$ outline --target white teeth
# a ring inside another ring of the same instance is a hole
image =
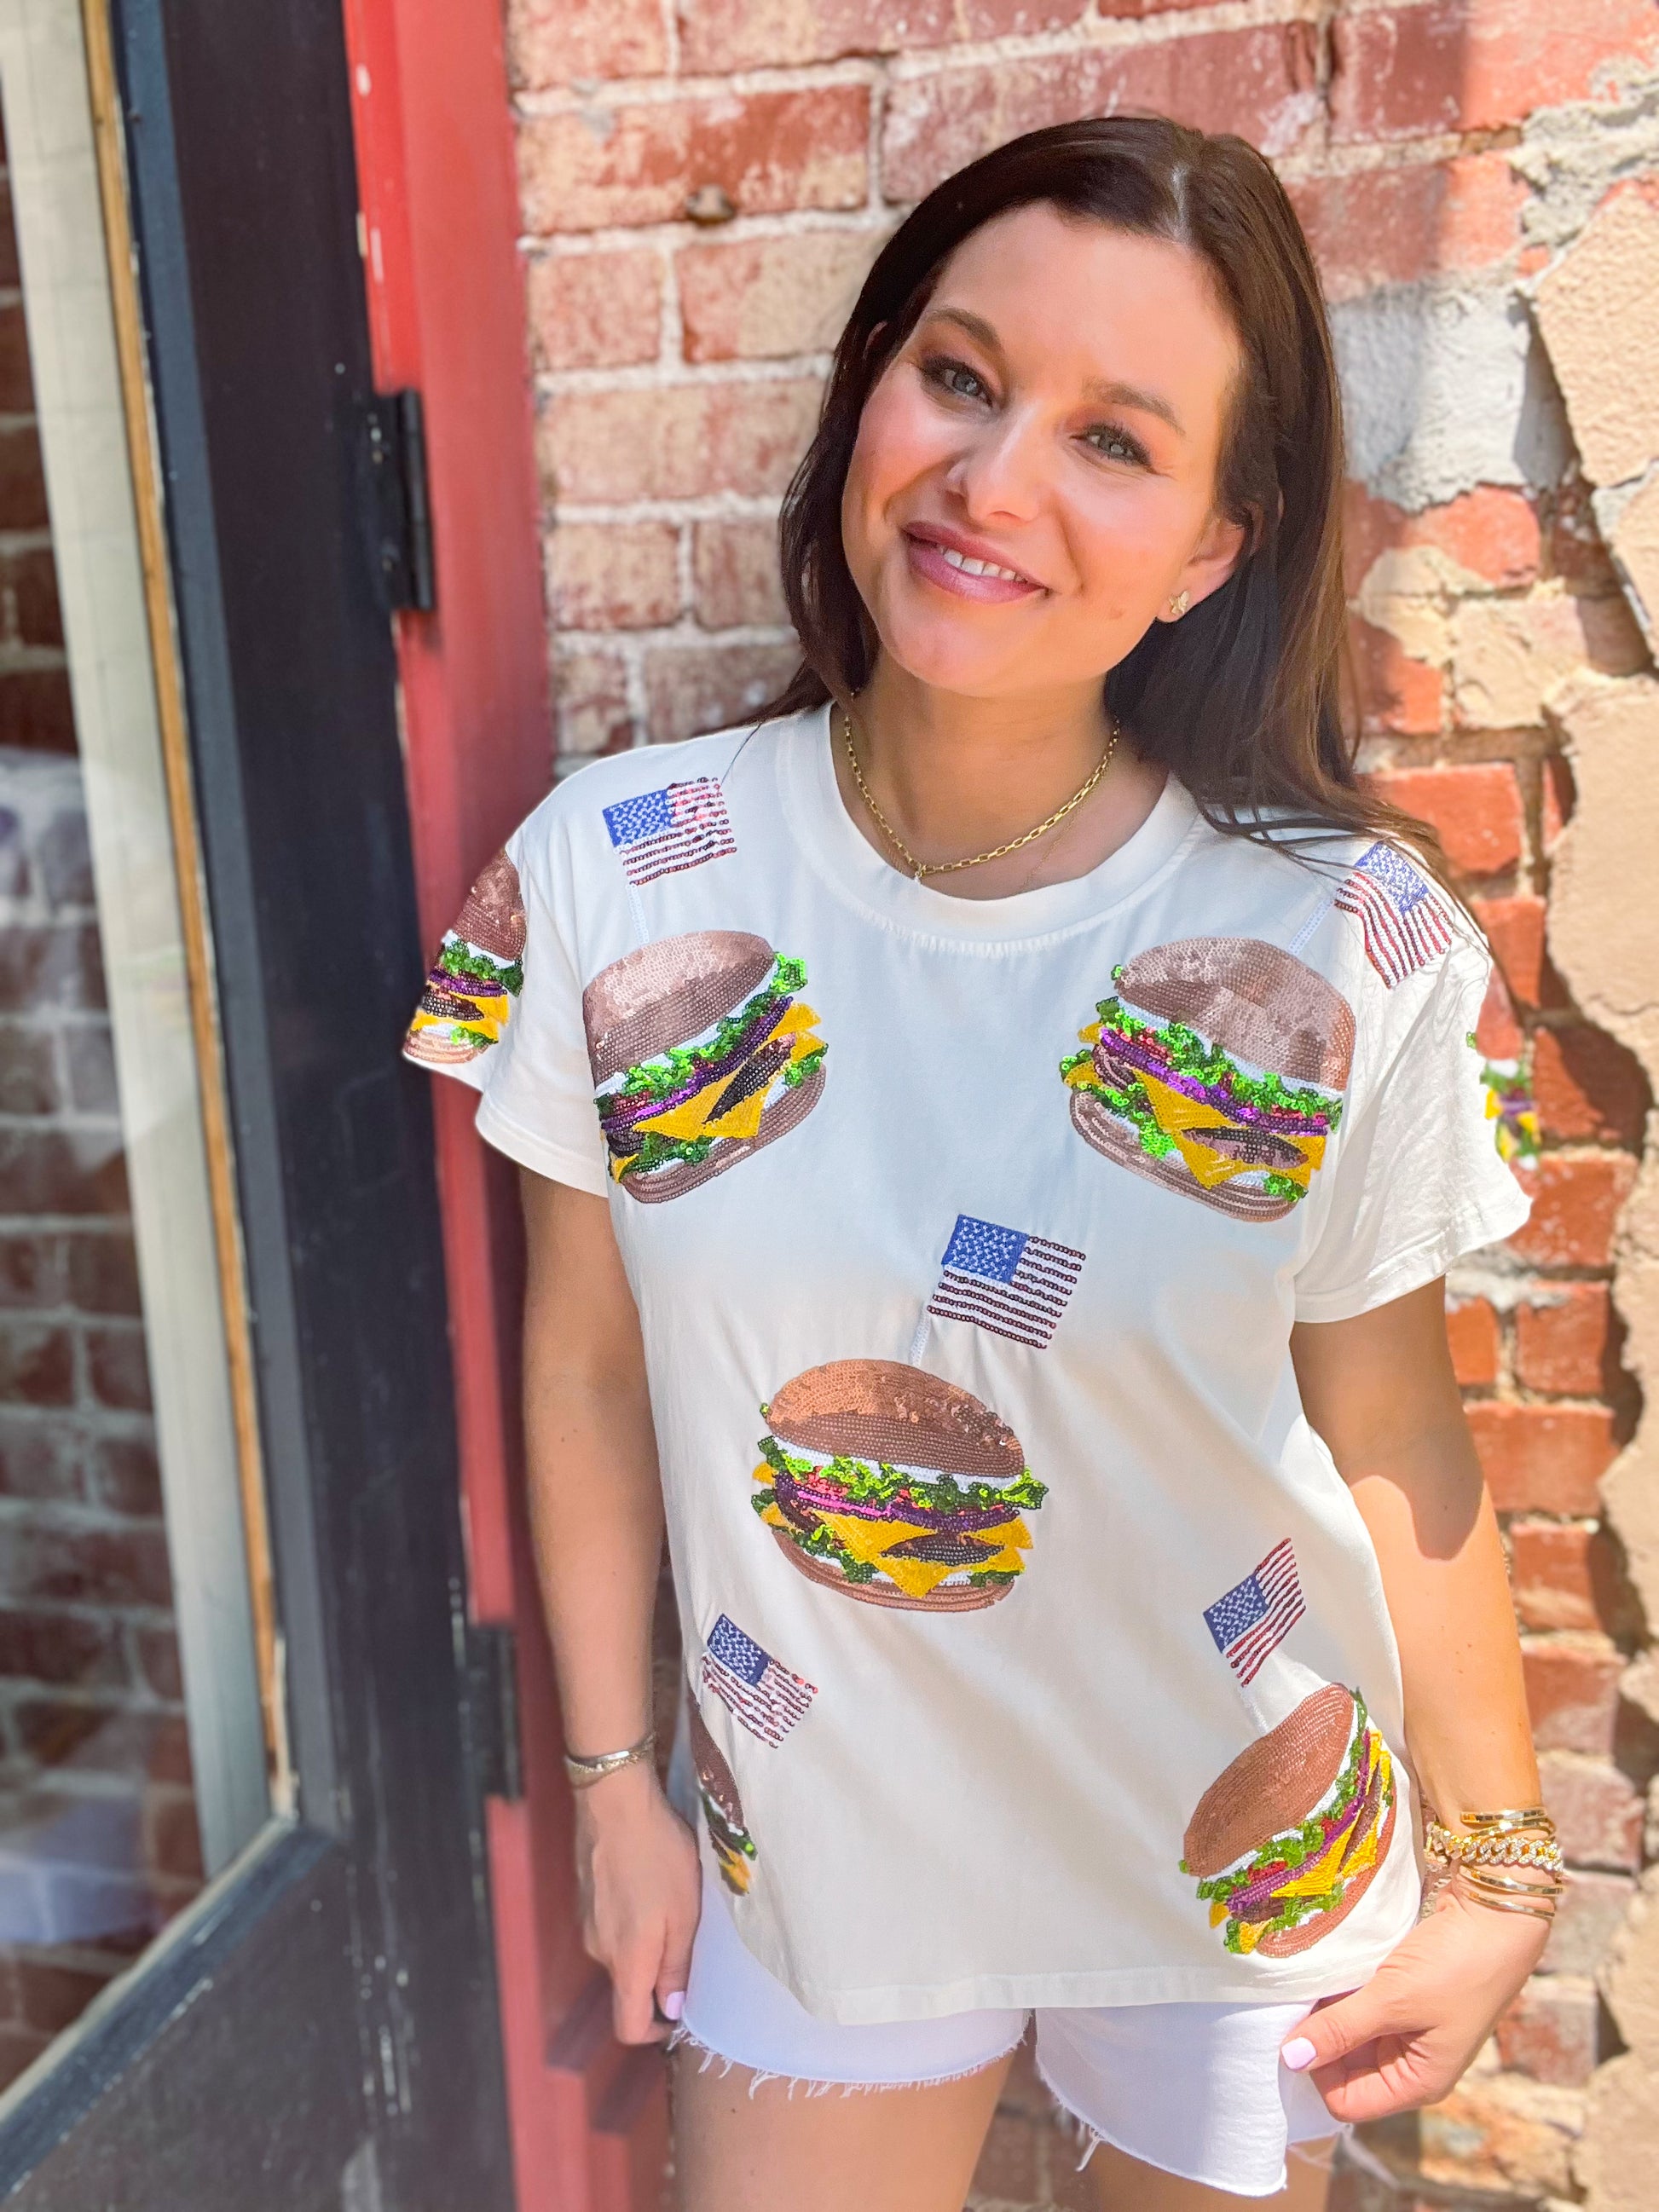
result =
[[[966,556],[953,549],[941,545],[938,549],[947,563],[965,573],[976,575],[987,575],[1007,580],[1024,580],[1019,572],[989,562]]]

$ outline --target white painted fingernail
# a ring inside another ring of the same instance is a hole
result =
[[[1281,2061],[1288,2069],[1299,2072],[1307,2069],[1316,2057],[1316,2046],[1305,2037],[1297,2037],[1286,2043],[1281,2049]]]
[[[681,1991],[672,1991],[661,2000],[661,2009],[665,2017],[672,2022],[678,2022],[682,2017],[684,2008],[684,1993]]]

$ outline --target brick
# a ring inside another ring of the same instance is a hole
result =
[[[159,1517],[164,1510],[159,1461],[155,1444],[146,1437],[101,1438],[92,1442],[87,1455],[86,1482],[90,1497],[112,1511],[134,1517]]]
[[[25,317],[21,300],[0,305],[0,414],[25,415],[33,412],[33,395]]]
[[[698,523],[692,544],[696,619],[705,629],[718,629],[745,624],[782,624],[788,620],[781,580],[776,529],[772,523],[757,520]]]
[[[1540,1966],[1541,1972],[1589,1975],[1596,1972],[1602,1965],[1613,1936],[1626,1917],[1635,1893],[1635,1883],[1626,1875],[1578,1870],[1572,1875],[1559,1901]]]
[[[0,1235],[0,1306],[39,1309],[61,1305],[66,1298],[65,1255],[61,1240],[52,1236],[25,1233]]]
[[[546,551],[553,618],[563,629],[606,630],[670,624],[679,612],[678,531],[672,524],[648,523],[621,526],[563,524],[550,533]]]
[[[131,1234],[125,1230],[75,1236],[68,1240],[69,1284],[72,1302],[82,1312],[138,1317],[142,1313],[136,1251]]]
[[[28,896],[30,868],[22,823],[14,808],[0,806],[0,898],[21,899]]]
[[[662,270],[659,255],[650,250],[541,256],[531,261],[526,277],[530,328],[539,365],[555,371],[651,362],[657,358],[660,346]]]
[[[654,75],[666,67],[667,53],[661,0],[507,0],[507,33],[511,67],[514,82],[528,89],[583,80]]]
[[[144,1337],[142,1325],[111,1322],[86,1329],[85,1335],[88,1377],[95,1400],[104,1406],[120,1411],[149,1412],[152,1405]]]
[[[146,1605],[167,1609],[173,1601],[166,1537],[161,1528],[133,1526],[124,1529],[8,1523],[0,1527],[0,1591],[31,1605],[47,1600],[90,1606]]]
[[[140,1628],[135,1634],[136,1650],[144,1680],[155,1696],[177,1701],[183,1694],[182,1674],[176,1635],[171,1628]]]
[[[1652,1097],[1641,1063],[1626,1047],[1601,1030],[1584,1025],[1561,1030],[1542,1029],[1535,1034],[1531,1079],[1543,1132],[1561,1139],[1599,1140],[1638,1147]]]
[[[1312,24],[1298,22],[1172,38],[1145,45],[1078,49],[1043,57],[941,70],[902,79],[892,84],[882,134],[881,187],[884,198],[899,203],[918,198],[951,172],[1018,132],[1077,118],[1140,108],[1163,112],[1203,130],[1236,131],[1271,153],[1287,152],[1317,115],[1316,35]]]
[[[21,2027],[0,2026],[0,2088],[9,2086],[46,2047],[50,2038]]]
[[[520,125],[519,142],[520,189],[526,228],[538,235],[679,220],[693,192],[718,187],[738,214],[765,214],[795,209],[851,209],[863,204],[867,192],[868,92],[861,84],[651,102],[586,113],[532,117]]]
[[[119,1684],[126,1680],[126,1669],[114,1624],[106,1619],[0,1607],[0,1675],[10,1680],[94,1686]]]
[[[1620,1622],[1628,1608],[1617,1551],[1609,1538],[1599,1529],[1560,1522],[1517,1521],[1510,1527],[1510,1577],[1520,1620],[1528,1630],[1607,1631]]]
[[[1570,764],[1559,752],[1547,755],[1540,763],[1540,836],[1545,856],[1552,855],[1562,832],[1571,820],[1576,802],[1576,787]]]
[[[129,1208],[124,1155],[102,1137],[82,1143],[54,1130],[0,1127],[0,1214],[125,1215]]]
[[[1468,1419],[1493,1501],[1498,1511],[1594,1515],[1599,1509],[1598,1482],[1616,1454],[1610,1413],[1605,1408],[1482,1402],[1468,1407]]]
[[[913,0],[898,12],[885,0],[775,0],[758,7],[750,0],[680,0],[680,66],[688,72],[708,74],[833,59],[846,56],[907,52],[951,43],[1051,31],[1075,23],[1084,11],[1084,0]],[[1146,12],[1152,0],[1122,0],[1101,12],[1131,15]],[[1176,0],[1176,4],[1200,5],[1202,0]]]
[[[27,1027],[18,1022],[0,1022],[0,1112],[20,1115],[51,1114],[61,1104],[55,1036],[49,1030]]]
[[[1452,866],[1473,877],[1491,875],[1514,866],[1522,855],[1524,817],[1519,785],[1513,768],[1504,762],[1397,772],[1376,775],[1372,781],[1376,792],[1409,814],[1428,822],[1437,831]]]
[[[68,675],[64,668],[9,669],[0,673],[0,744],[33,751],[68,755],[76,751],[76,738]]]
[[[1443,721],[1443,684],[1440,670],[1409,655],[1391,633],[1356,616],[1350,620],[1350,638],[1364,723],[1368,731],[1419,736],[1437,731]]]
[[[1543,721],[1546,699],[1561,682],[1588,665],[1607,675],[1620,676],[1638,672],[1645,664],[1645,647],[1628,605],[1622,598],[1601,598],[1557,592],[1537,592],[1525,600],[1469,600],[1457,610],[1452,628],[1456,720],[1462,727],[1489,729],[1539,726]]]
[[[1489,977],[1475,1028],[1476,1048],[1489,1060],[1516,1060],[1522,1056],[1526,1041],[1511,998],[1501,974],[1494,968]]]
[[[198,1823],[194,1800],[187,1794],[170,1790],[150,1792],[146,1800],[147,1858],[149,1865],[162,1875],[200,1881],[204,1874]]]
[[[21,280],[17,254],[12,200],[9,179],[0,177],[0,287],[16,288]]]
[[[1564,1283],[1544,1297],[1520,1304],[1516,1310],[1515,1366],[1517,1378],[1528,1390],[1571,1396],[1606,1395],[1617,1386],[1619,1371],[1610,1297],[1605,1284]]]
[[[68,1073],[70,1099],[78,1112],[118,1118],[120,1109],[111,1033],[107,1022],[96,1020],[66,1025],[61,1032],[62,1048]]]
[[[1534,1741],[1540,1750],[1567,1750],[1610,1757],[1613,1751],[1620,1698],[1618,1685],[1626,1662],[1603,1636],[1557,1636],[1523,1638],[1523,1669]]]
[[[832,349],[881,240],[867,231],[815,232],[684,248],[675,258],[688,362],[787,356]]]
[[[1635,1182],[1636,1162],[1625,1154],[1565,1155],[1547,1154],[1538,1163],[1530,1183],[1534,1207],[1529,1222],[1510,1239],[1510,1249],[1532,1265],[1604,1267],[1610,1264],[1612,1244],[1620,1212]]]
[[[76,805],[58,810],[40,836],[37,856],[43,890],[48,904],[56,914],[70,908],[91,908],[95,895],[86,815],[82,807]]]
[[[1633,1871],[1639,1865],[1644,1804],[1642,1796],[1629,1778],[1608,1764],[1570,1753],[1546,1752],[1539,1759],[1543,1800],[1556,1822],[1564,1854],[1570,1863],[1613,1871]]]
[[[38,434],[33,423],[0,426],[0,529],[19,532],[47,528],[50,521]]]
[[[76,2021],[108,1982],[111,1969],[101,1970],[41,1959],[23,1952],[15,1961],[23,2019],[28,2026],[49,2035],[56,2034]]]
[[[647,653],[645,670],[651,738],[657,742],[670,741],[743,722],[750,718],[787,682],[799,660],[796,646],[779,645],[660,647]]]
[[[1415,282],[1431,272],[1485,269],[1507,261],[1520,247],[1519,217],[1528,188],[1500,153],[1487,153],[1442,163],[1422,163],[1305,179],[1289,191],[1320,268],[1328,298],[1335,301],[1358,296],[1382,283]]]
[[[1499,2055],[1504,2065],[1536,2081],[1563,2087],[1578,2087],[1586,2082],[1598,2061],[1599,2003],[1595,1986],[1591,1980],[1552,1975],[1532,1979],[1498,2021],[1496,2031]]]
[[[1332,27],[1331,133],[1334,142],[1405,138],[1443,132],[1492,130],[1520,122],[1538,108],[1588,98],[1595,91],[1598,71],[1612,60],[1650,56],[1659,44],[1650,0],[1573,0],[1571,6],[1539,9],[1534,0],[1428,0],[1430,4],[1339,14]]]
[[[635,741],[635,725],[628,693],[626,668],[618,656],[603,652],[570,651],[562,646],[555,656],[552,670],[555,723],[558,751],[564,756],[590,756],[625,750]]]
[[[72,925],[57,927],[13,926],[0,934],[0,1009],[28,1011],[48,1006],[71,1009],[100,1006],[103,999],[101,964],[95,931]]]
[[[1541,546],[1538,512],[1524,493],[1483,484],[1414,514],[1370,494],[1364,484],[1351,480],[1344,489],[1344,528],[1350,595],[1356,593],[1373,562],[1385,551],[1427,548],[1443,553],[1459,568],[1497,588],[1511,589],[1531,584],[1538,575]]]
[[[0,556],[0,602],[9,600],[9,634],[25,647],[62,647],[64,641],[54,562],[50,547],[37,546]]]
[[[559,498],[568,501],[686,498],[724,492],[752,495],[781,492],[787,483],[816,426],[820,390],[817,379],[791,378],[746,383],[684,384],[650,391],[562,394],[550,412],[547,447]]]
[[[1449,1303],[1447,1311],[1448,1335],[1457,1382],[1465,1388],[1491,1386],[1498,1381],[1500,1358],[1500,1337],[1497,1312],[1489,1301],[1480,1298],[1464,1298]]]
[[[1473,915],[1486,935],[1496,963],[1514,1000],[1523,1007],[1559,1006],[1566,1002],[1565,990],[1548,960],[1546,941],[1546,902],[1531,893],[1473,902]]]
[[[80,1440],[64,1421],[0,1418],[0,1494],[15,1498],[81,1502],[85,1496]]]
[[[62,1406],[70,1403],[74,1394],[73,1344],[69,1330],[58,1324],[12,1316],[0,1324],[0,1400],[13,1405]]]

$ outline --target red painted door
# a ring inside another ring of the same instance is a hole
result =
[[[428,945],[435,945],[480,866],[549,787],[551,757],[536,479],[512,135],[499,0],[343,0],[353,94],[363,257],[378,386],[417,388],[423,398],[435,561],[435,611],[395,617],[417,887]],[[515,1630],[524,1775],[523,1796],[489,1803],[489,1872],[520,2212],[654,2212],[660,2201],[667,2130],[660,2056],[619,2047],[610,2034],[608,1987],[580,1948],[559,1716],[534,1582],[516,1418],[519,1239],[513,1175],[472,1131],[473,1100],[459,1085],[434,1084],[440,1177],[473,1618]]]

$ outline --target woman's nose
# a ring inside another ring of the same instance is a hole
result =
[[[946,478],[970,517],[988,520],[997,517],[1029,521],[1042,507],[1048,464],[1048,442],[1036,424],[1012,414],[984,425],[968,442],[951,465]]]

